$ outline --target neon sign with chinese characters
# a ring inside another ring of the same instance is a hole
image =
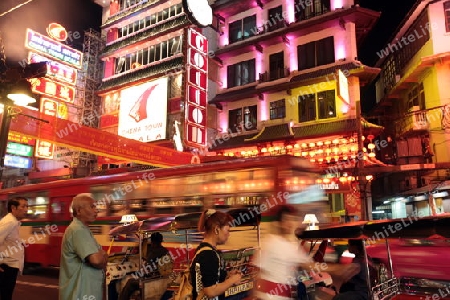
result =
[[[72,66],[78,69],[81,69],[82,63],[82,52],[81,52],[41,34],[34,31],[28,28],[26,34],[25,47],[37,52],[45,56],[59,61],[70,66]]]
[[[47,62],[47,71],[46,76],[62,82],[72,84],[70,85],[75,85],[77,77],[77,70],[73,68],[57,62],[56,61],[52,61],[47,58],[42,56],[35,53],[30,52],[29,57],[29,62],[32,63],[43,62]]]
[[[75,95],[75,91],[74,87],[56,82],[46,78],[34,78],[30,79],[32,86],[32,91],[35,93],[46,95],[66,102],[73,103]]]
[[[54,147],[53,143],[47,142],[48,141],[37,140],[36,147],[35,156],[39,158],[52,159],[54,154]]]
[[[206,37],[189,27],[188,32],[187,67],[186,74],[187,78],[186,89],[186,102],[185,143],[190,146],[197,147],[203,147],[206,143],[206,121],[207,117],[206,113],[207,97],[207,83],[208,61],[207,53],[208,51],[208,42]]]

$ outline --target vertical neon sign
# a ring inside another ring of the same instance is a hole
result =
[[[206,108],[207,104],[207,85],[208,59],[207,55],[208,49],[208,42],[205,36],[191,28],[188,28],[188,36],[186,80],[186,94],[185,125],[185,144],[192,147],[202,147],[206,145],[206,130],[207,112]]]

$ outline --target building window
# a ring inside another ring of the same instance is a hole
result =
[[[295,18],[296,22],[314,17],[325,13],[330,11],[330,0],[315,0],[309,1],[299,0],[295,0]]]
[[[415,86],[408,94],[408,100],[407,107],[408,111],[414,111],[426,109],[425,103],[425,99],[424,88],[423,83],[419,83],[421,84]]]
[[[317,93],[318,113],[319,119],[324,119],[331,118],[336,116],[335,97],[335,90],[327,90],[329,91],[324,91]]]
[[[281,5],[279,6],[268,10],[268,21],[265,22],[264,25],[266,31],[272,31],[285,27],[285,21],[282,15],[283,14],[282,7]]]
[[[446,31],[449,32],[450,32],[450,1],[448,1],[444,3],[444,11],[445,17]]]
[[[285,77],[284,76],[284,65],[285,67],[284,60],[284,53],[282,50],[281,52],[273,54],[269,56],[269,64],[270,80],[274,80]]]
[[[235,21],[229,24],[229,42],[230,44],[246,39],[255,35],[257,31],[256,22],[256,15],[252,15],[240,20]]]
[[[183,11],[181,2],[179,3],[163,10],[163,11],[148,16],[144,19],[135,21],[135,22],[126,25],[118,30],[118,38],[121,38],[151,26],[175,16],[181,14]]]
[[[326,91],[323,91],[316,94],[310,94],[302,95],[298,97],[299,113],[299,122],[306,122],[313,121],[317,119],[326,119],[336,117],[336,109],[335,94],[335,90],[330,90]]]
[[[227,76],[228,88],[232,88],[232,87],[245,85],[249,83],[255,82],[255,59],[251,59],[253,60],[244,61],[237,64],[232,65],[228,66],[227,71]]]
[[[270,103],[270,118],[271,120],[276,119],[282,119],[286,117],[286,112],[285,99],[281,99],[283,100],[279,100],[271,102]]]
[[[315,94],[309,94],[305,95],[299,96],[298,102],[299,104],[299,122],[303,122],[314,121],[316,118],[316,111]]]
[[[316,67],[317,66],[329,64],[335,62],[334,43],[334,37],[327,37],[327,38],[302,45],[297,46],[299,70],[302,70]]]
[[[230,128],[229,128],[231,132],[238,132],[254,130],[257,128],[257,105],[252,106],[248,106],[232,110],[229,111],[229,122]]]
[[[122,57],[118,57],[115,61],[115,74],[122,73],[139,67],[143,65],[147,65],[160,60],[173,56],[181,51],[180,46],[182,43],[182,38],[180,35],[179,37],[175,37],[167,41],[164,41],[156,45],[153,45],[147,48],[141,49],[137,51]]]

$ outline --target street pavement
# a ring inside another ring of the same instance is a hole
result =
[[[58,300],[58,279],[59,269],[40,269],[36,270],[29,275],[19,275],[17,281],[16,287],[14,293],[13,300]]]

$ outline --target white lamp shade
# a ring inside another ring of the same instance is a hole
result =
[[[319,223],[319,222],[315,214],[306,214],[302,223],[304,224]]]
[[[306,230],[317,230],[320,228],[314,224],[319,223],[319,222],[315,215],[316,214],[306,214],[302,223],[304,224],[308,224]]]
[[[129,224],[140,221],[137,219],[136,215],[132,214],[127,214],[129,215],[123,215],[121,219],[120,223],[123,223],[125,225]]]

